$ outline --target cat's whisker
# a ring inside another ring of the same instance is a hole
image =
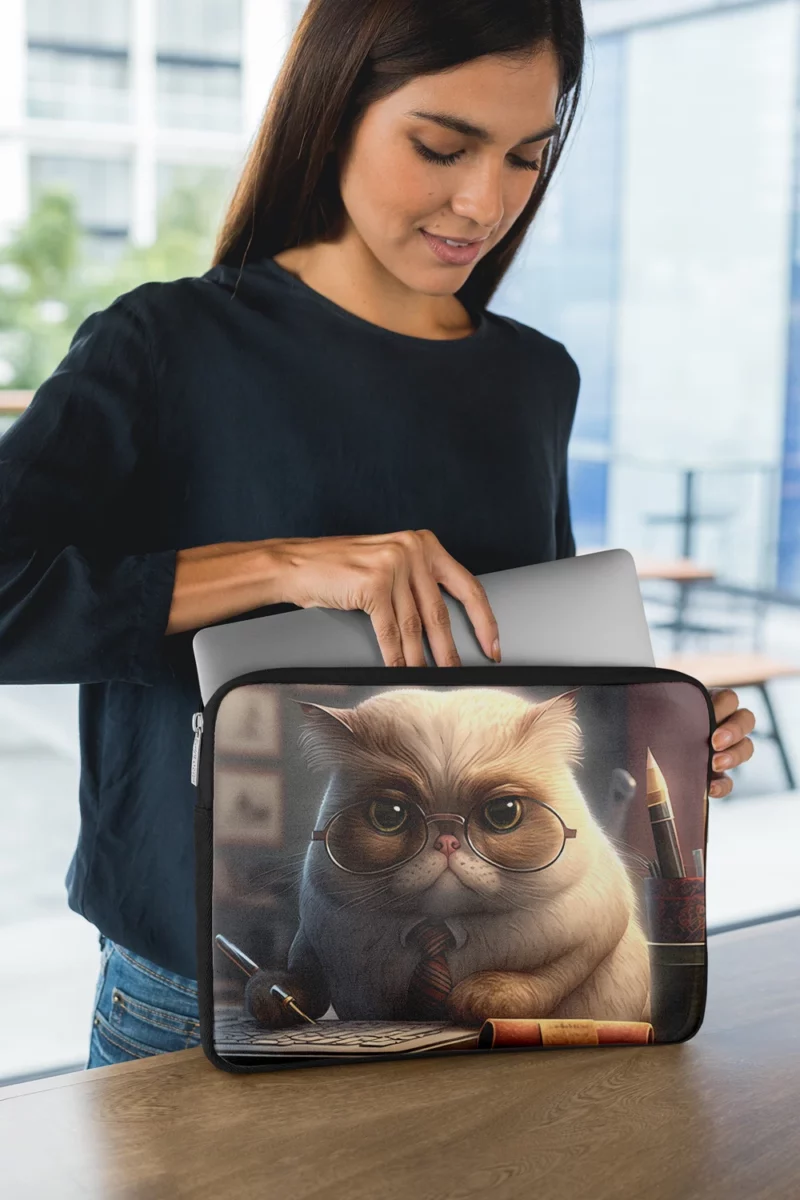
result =
[[[386,887],[375,890],[374,888],[367,891],[361,891],[354,894],[351,889],[343,889],[336,891],[329,891],[325,894],[334,899],[341,897],[354,904],[370,899],[374,895],[380,894]],[[338,907],[346,907],[348,904],[343,904]]]
[[[627,865],[637,866],[647,870],[649,860],[647,856],[631,844],[619,838],[607,834],[606,836],[619,857]]]
[[[263,868],[249,877],[249,883],[256,883],[260,881],[273,880],[277,878],[284,878],[295,876],[299,878],[303,865],[303,860],[293,863],[288,863],[271,867],[273,866]]]
[[[608,841],[609,841],[617,847],[622,848],[628,848],[635,849],[635,847],[628,841],[616,835],[606,833],[605,835]]]
[[[335,894],[343,892],[350,895],[356,889],[369,890],[378,885],[382,885],[389,882],[389,872],[374,872],[367,875],[341,875],[341,887],[326,886],[326,894]]]
[[[255,897],[265,894],[290,891],[299,889],[302,884],[302,876],[303,864],[301,862],[294,864],[288,864],[284,867],[266,868],[247,877],[247,887],[248,893]]]
[[[404,892],[399,892],[388,899],[381,904],[380,908],[388,908],[393,904],[398,904],[404,902],[408,902],[409,899],[413,899],[414,893]]]
[[[306,851],[283,855],[282,854],[280,862],[273,862],[267,861],[264,865],[264,870],[282,870],[294,868],[302,864],[306,857]]]
[[[369,903],[384,893],[389,889],[389,883],[385,883],[382,887],[375,889],[370,893],[364,895],[358,896],[344,904],[338,906],[338,911],[357,906]]]
[[[540,909],[540,903],[529,904],[523,903],[518,894],[520,890],[520,881],[503,877],[500,888],[495,892],[487,893],[472,883],[465,885],[469,887],[481,898],[492,903],[500,900],[509,903],[516,910],[535,912]]]
[[[618,850],[636,850],[635,846],[623,839],[612,834],[606,833],[605,835],[607,840]]]
[[[264,868],[248,876],[252,880],[292,876],[301,874],[303,865],[302,862],[281,867],[275,868]]]

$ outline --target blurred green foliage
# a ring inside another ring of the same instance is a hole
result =
[[[219,172],[201,173],[198,182],[174,187],[159,207],[156,240],[146,247],[126,243],[112,262],[98,253],[81,230],[74,195],[59,187],[51,187],[38,196],[27,221],[0,250],[0,388],[35,390],[54,370],[67,352],[75,331],[86,316],[107,306],[118,296],[149,280],[163,281],[202,274],[209,269],[217,228],[222,218],[225,197]]]

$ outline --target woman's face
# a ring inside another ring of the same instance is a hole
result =
[[[491,55],[442,73],[419,77],[367,109],[356,129],[340,172],[340,191],[349,220],[344,240],[358,238],[386,270],[411,289],[431,294],[453,293],[463,285],[477,261],[504,237],[526,205],[539,174],[536,167],[552,134],[559,91],[558,63],[549,46],[521,64]],[[455,266],[438,258],[421,231],[461,240],[482,239],[476,259]],[[486,131],[486,136],[466,134],[413,114],[416,110],[451,115]],[[448,162],[433,161],[427,155],[447,156]]]

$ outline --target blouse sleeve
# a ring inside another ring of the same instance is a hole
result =
[[[141,531],[153,505],[156,435],[155,383],[145,322],[122,297],[86,318],[76,330],[64,359],[36,391],[28,408],[0,439],[0,683],[86,683],[115,680],[152,684],[163,669],[161,654],[174,583],[176,550],[148,551]]]
[[[571,521],[571,515],[568,476],[568,446],[574,422],[580,386],[580,373],[577,364],[567,350],[563,347],[567,359],[568,381],[566,388],[566,397],[562,418],[559,458],[560,483],[555,517],[556,535],[556,558],[574,557],[577,552]]]

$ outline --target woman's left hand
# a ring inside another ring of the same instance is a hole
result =
[[[733,783],[725,771],[751,759],[755,746],[749,735],[755,727],[755,717],[749,709],[739,708],[738,694],[729,688],[710,689],[718,728],[712,736],[712,746],[715,752],[712,761],[712,781],[709,794],[714,797],[726,796],[732,791]]]

